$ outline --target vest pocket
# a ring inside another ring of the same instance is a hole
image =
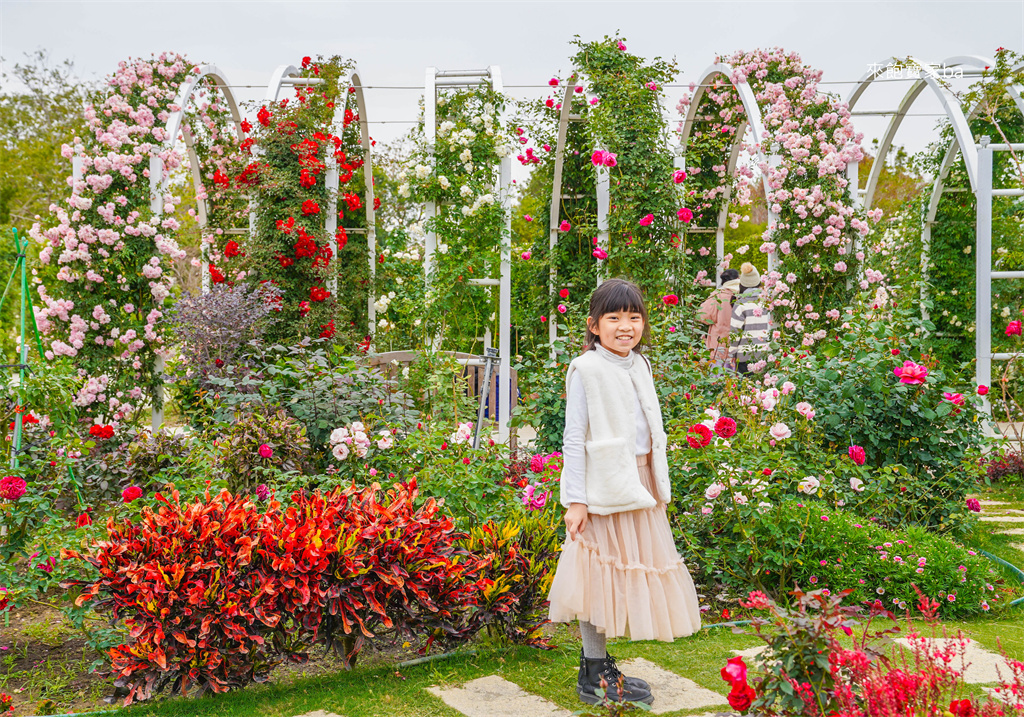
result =
[[[629,505],[637,501],[640,486],[635,457],[633,451],[628,449],[625,438],[617,437],[612,439],[589,441],[585,445],[587,458],[586,475],[588,504],[597,507],[612,507]]]

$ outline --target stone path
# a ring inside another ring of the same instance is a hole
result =
[[[571,712],[497,675],[492,675],[467,682],[462,685],[443,688],[438,686],[429,687],[427,691],[467,717],[570,717]],[[625,673],[645,680],[651,684],[655,699],[650,712],[657,714],[707,707],[728,708],[723,696],[643,658],[621,661],[620,666]],[[711,712],[696,717],[712,717],[719,713]]]
[[[1012,535],[1024,535],[1024,528],[1015,528],[1001,531],[997,531],[997,534]]]
[[[980,518],[981,521],[986,522],[1013,523],[1020,523],[1024,522],[1024,516],[993,515],[991,516],[984,516]]]

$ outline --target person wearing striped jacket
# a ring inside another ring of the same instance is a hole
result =
[[[771,313],[762,305],[761,278],[756,267],[749,263],[742,263],[739,280],[742,291],[734,298],[731,325],[730,355],[736,362],[736,371],[741,374],[749,373],[748,365],[760,361],[767,350],[771,327]]]

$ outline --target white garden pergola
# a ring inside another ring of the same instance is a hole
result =
[[[498,328],[499,376],[497,392],[497,412],[491,406],[492,416],[497,414],[498,433],[502,441],[508,437],[508,423],[511,413],[511,214],[509,189],[511,185],[511,157],[506,155],[500,161],[495,189],[505,217],[501,241],[499,277],[468,279],[467,284],[486,288],[499,287]],[[438,90],[446,88],[473,87],[488,83],[496,93],[504,92],[500,66],[492,65],[483,70],[456,70],[442,71],[434,67],[426,67],[424,89],[424,131],[428,150],[433,156],[437,135],[437,108]],[[424,270],[427,291],[431,285],[437,241],[436,233],[428,230],[425,237]],[[438,208],[431,200],[425,207],[425,219],[428,221],[436,216]],[[459,362],[465,365],[484,365],[485,359],[459,358]],[[486,349],[490,347],[491,336],[489,329],[482,338]],[[500,125],[506,125],[503,117]]]
[[[852,115],[889,115],[890,119],[865,186],[861,189],[856,166],[852,167],[849,176],[865,209],[871,209],[880,176],[898,130],[912,107],[927,89],[937,98],[954,131],[954,138],[945,154],[931,191],[922,229],[922,269],[926,276],[931,233],[942,194],[952,191],[973,191],[976,196],[976,281],[975,334],[976,382],[987,386],[991,384],[993,361],[1009,360],[1017,354],[992,352],[991,334],[992,310],[992,280],[1024,279],[1024,271],[992,271],[992,197],[997,196],[1024,196],[1024,189],[993,189],[992,156],[993,151],[1024,151],[1024,145],[995,144],[985,135],[976,142],[970,131],[969,120],[975,116],[979,107],[969,108],[967,113],[943,74],[954,68],[956,77],[981,77],[986,69],[995,65],[993,58],[978,56],[953,56],[936,66],[914,58],[891,58],[872,66],[878,68],[895,66],[912,68],[911,86],[894,110],[855,110],[856,105],[870,85],[882,75],[879,71],[869,71],[859,80],[847,100]],[[949,171],[958,157],[964,161],[970,187],[946,187]],[[1018,84],[1003,88],[1024,115],[1024,89]],[[991,403],[985,397],[984,408],[991,415]]]

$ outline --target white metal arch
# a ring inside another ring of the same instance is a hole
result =
[[[164,150],[173,148],[179,134],[183,136],[192,173],[193,185],[196,191],[197,207],[196,218],[202,235],[208,226],[208,205],[204,191],[205,187],[198,158],[194,146],[194,138],[185,121],[187,105],[200,82],[208,76],[214,80],[216,89],[220,91],[228,104],[236,136],[240,143],[245,137],[241,127],[242,117],[226,76],[216,65],[207,64],[200,67],[183,82],[175,99],[175,105],[179,108],[170,114],[165,125]],[[170,175],[164,176],[162,158],[155,155],[150,158],[151,211],[158,216],[162,214],[163,202],[162,198],[170,180]],[[205,269],[208,262],[208,250],[205,242],[201,242],[201,259],[204,269],[201,273],[202,289],[204,293],[209,291],[210,275]],[[227,229],[228,234],[243,234],[246,230]]]
[[[356,100],[359,117],[360,143],[363,153],[363,168],[365,182],[364,205],[366,228],[346,228],[346,234],[365,233],[367,237],[367,250],[371,288],[367,297],[368,327],[371,335],[375,333],[374,287],[376,270],[376,246],[372,149],[368,126],[367,106],[359,71],[355,66],[349,77],[348,87],[355,89]],[[293,65],[281,65],[273,71],[263,101],[268,104],[277,102],[284,87],[316,86],[324,84],[324,80],[319,78],[302,78],[300,69]],[[335,233],[337,229],[337,197],[340,185],[340,176],[335,159],[328,156],[326,163],[325,181],[328,191],[328,204],[325,220],[325,231],[336,260],[338,249]],[[344,137],[344,114],[347,102],[339,100],[336,104],[333,122],[335,133],[340,137]],[[330,290],[337,292],[337,275],[331,278]],[[250,227],[254,222],[254,216],[250,213]]]
[[[855,195],[862,198],[862,206],[866,209],[871,209],[879,178],[896,134],[908,112],[925,89],[930,88],[939,101],[954,130],[958,145],[962,148],[971,186],[975,188],[977,177],[977,150],[960,102],[931,65],[924,63],[915,57],[903,58],[890,57],[882,63],[876,63],[873,67],[886,67],[894,63],[903,63],[907,60],[913,62],[920,71],[921,78],[914,82],[894,112],[879,147],[878,155],[873,162],[871,172],[864,190],[860,189],[858,180]],[[858,82],[846,102],[853,116],[860,114],[878,114],[874,112],[860,113],[853,110],[868,88],[881,74],[876,70],[869,70]],[[974,56],[956,56],[948,59],[942,64],[947,67],[959,67],[963,65],[981,67],[994,65],[991,59]],[[969,71],[963,74],[976,74]]]
[[[764,156],[764,144],[768,136],[754,92],[748,82],[733,82],[734,69],[728,63],[716,63],[705,69],[697,81],[682,127],[680,143],[684,159],[688,146],[688,140],[697,121],[700,102],[707,91],[711,80],[719,76],[724,77],[740,98],[746,120],[737,125],[737,131],[733,136],[733,143],[727,162],[727,177],[732,176],[739,158],[740,144],[749,126],[756,149],[760,165],[775,165],[780,160],[774,147],[771,157]],[[731,195],[731,185],[723,196],[725,203],[718,216],[716,228],[716,255],[719,269],[724,259],[724,234]],[[769,196],[770,188],[766,174],[762,172],[761,178],[765,196]],[[768,271],[773,270],[775,265],[775,253],[768,253]],[[769,228],[778,223],[777,215],[769,210]],[[715,280],[717,285],[720,271],[716,270]]]
[[[511,178],[511,152],[500,160],[496,189],[505,219],[501,241],[499,277],[469,279],[466,284],[485,287],[498,286],[499,292],[498,328],[499,378],[497,390],[497,428],[500,441],[508,439],[511,410],[511,200],[510,196]],[[499,65],[490,65],[486,69],[442,71],[433,66],[425,69],[424,96],[424,135],[428,151],[433,158],[437,137],[437,92],[439,88],[472,87],[488,82],[493,91],[499,94],[505,90]],[[425,288],[430,289],[434,265],[434,253],[437,247],[436,233],[428,230],[425,236],[424,259]],[[436,216],[437,208],[435,201],[425,203],[425,222]],[[499,126],[506,127],[507,107],[502,113]],[[489,344],[490,334],[489,328],[485,333],[485,344]],[[461,363],[480,361],[472,359],[456,359]]]

